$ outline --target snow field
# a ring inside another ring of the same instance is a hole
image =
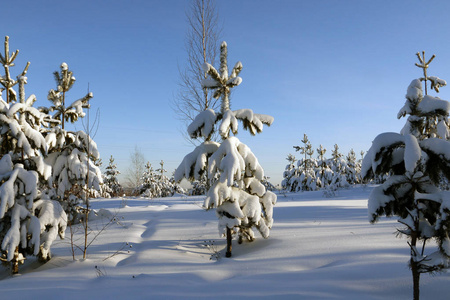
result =
[[[201,207],[204,197],[175,197],[156,199],[92,199],[93,208],[106,209],[119,217],[119,221],[106,229],[88,249],[88,259],[82,262],[81,253],[77,254],[77,261],[72,260],[69,243],[70,231],[66,230],[66,241],[56,240],[52,247],[53,259],[41,266],[31,258],[20,269],[21,275],[10,277],[4,268],[0,274],[1,299],[23,299],[28,298],[51,299],[227,299],[235,297],[261,299],[412,299],[412,284],[411,273],[408,267],[409,251],[406,240],[395,237],[397,222],[393,220],[383,219],[376,225],[369,224],[367,214],[367,198],[373,187],[358,187],[341,191],[334,198],[324,198],[322,191],[280,195],[274,209],[274,224],[269,239],[263,240],[257,232],[257,240],[251,243],[233,241],[233,258],[225,258],[225,238],[218,237],[217,218],[213,210],[205,211]],[[421,275],[421,295],[423,299],[447,299],[450,280],[449,274],[443,273],[436,276]],[[104,218],[90,222],[93,229],[101,229],[108,220]],[[81,246],[81,230],[75,236]],[[121,249],[120,254],[109,257]],[[127,241],[132,247],[126,246]]]

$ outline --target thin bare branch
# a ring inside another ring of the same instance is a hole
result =
[[[186,34],[185,47],[187,56],[187,60],[184,67],[179,67],[179,90],[172,102],[172,108],[180,120],[187,125],[191,122],[198,113],[208,108],[215,110],[219,110],[219,104],[218,100],[213,98],[213,93],[207,90],[202,87],[202,82],[207,76],[202,66],[206,62],[214,64],[218,56],[219,42],[222,29],[219,25],[217,11],[213,0],[193,0],[186,14],[186,18],[188,30]]]

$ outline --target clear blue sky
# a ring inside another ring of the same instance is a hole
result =
[[[255,112],[274,115],[275,123],[254,138],[241,129],[238,137],[251,148],[274,183],[280,183],[288,153],[294,153],[292,146],[299,145],[304,133],[308,135],[315,149],[321,144],[330,152],[336,142],[345,155],[352,147],[357,153],[369,148],[376,134],[388,131],[399,132],[405,121],[396,119],[397,112],[403,106],[406,89],[411,80],[421,76],[421,70],[415,66],[416,52],[425,50],[428,57],[434,53],[438,56],[430,66],[429,74],[450,80],[450,1],[272,1],[227,0],[216,2],[223,27],[223,39],[228,42],[230,66],[240,60],[244,66],[241,76],[244,82],[234,90],[231,109],[252,108]],[[2,4],[1,36],[10,35],[11,50],[21,49],[13,75],[21,72],[27,60],[31,62],[26,93],[38,96],[38,106],[50,105],[46,99],[48,90],[55,87],[52,73],[65,61],[78,79],[69,96],[69,100],[75,100],[86,94],[88,83],[93,94],[91,117],[99,109],[101,115],[99,128],[95,138],[106,167],[110,154],[115,157],[119,170],[124,174],[128,166],[130,154],[137,145],[155,167],[162,158],[166,163],[166,169],[172,172],[193,147],[182,137],[183,126],[169,105],[177,92],[179,77],[178,66],[183,67],[186,60],[184,45],[186,29],[185,12],[191,2],[178,0],[104,1],[26,0],[22,1],[8,1]],[[440,98],[449,99],[450,87],[441,89]]]

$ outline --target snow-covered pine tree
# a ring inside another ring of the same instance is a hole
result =
[[[347,182],[345,173],[346,167],[346,162],[344,158],[341,156],[343,156],[339,151],[339,147],[336,143],[332,152],[332,156],[329,160],[329,164],[331,169],[333,172],[333,177],[332,182],[329,187],[332,190],[336,190],[339,188],[348,187],[348,182]]]
[[[140,194],[146,197],[151,198],[166,197],[172,195],[167,188],[167,184],[163,183],[165,176],[163,175],[165,171],[163,167],[155,170],[161,174],[157,174],[153,168],[149,162],[148,162],[145,167],[144,175],[142,180],[143,182]]]
[[[163,174],[167,172],[168,171],[164,169],[164,162],[162,159],[160,163],[160,168],[155,171],[161,172],[158,176],[158,183],[160,192],[158,196],[159,197],[168,197],[172,196],[176,193],[181,194],[185,194],[185,192],[175,181],[173,177],[169,178]]]
[[[362,160],[360,159],[356,159],[355,167],[357,180],[358,182],[356,183],[362,184],[363,182],[361,174]],[[361,152],[363,152],[362,150]]]
[[[450,220],[450,192],[439,190],[439,184],[442,178],[450,179],[450,141],[446,140],[442,122],[448,118],[450,107],[450,103],[437,97],[433,97],[427,94],[427,82],[431,81],[431,88],[438,92],[439,88],[446,85],[445,81],[433,76],[427,76],[427,69],[434,56],[427,62],[423,51],[421,56],[417,53],[420,63],[416,65],[424,69],[424,77],[412,81],[407,90],[405,105],[399,111],[398,118],[409,115],[405,125],[400,134],[391,132],[383,133],[376,137],[363,161],[362,174],[365,178],[371,178],[378,174],[390,173],[391,175],[384,183],[373,190],[369,198],[368,207],[369,219],[371,223],[377,222],[379,218],[384,215],[388,217],[395,215],[404,228],[398,229],[399,234],[407,236],[411,256],[409,264],[412,272],[414,291],[414,299],[419,299],[419,289],[420,273],[435,272],[449,267],[450,257],[450,240],[449,236]],[[429,240],[434,240],[438,247],[430,253],[426,253],[425,248]],[[425,93],[421,87],[424,81]]]
[[[357,161],[356,154],[353,149],[351,149],[346,157],[345,173],[348,184],[352,185],[360,183],[360,166]]]
[[[175,173],[174,171],[172,175],[168,180],[169,185],[170,183],[170,189],[171,191],[170,196],[174,196],[175,194],[184,195],[188,194],[188,190],[187,192],[174,178]]]
[[[0,94],[0,219],[1,261],[12,263],[12,272],[17,274],[19,262],[23,262],[25,254],[38,255],[41,259],[46,260],[50,259],[50,246],[57,236],[64,238],[67,221],[67,216],[58,202],[47,199],[40,193],[40,187],[47,184],[51,174],[51,167],[44,163],[43,158],[47,155],[48,147],[45,139],[41,132],[43,125],[47,125],[50,117],[32,106],[37,99],[34,94],[26,98],[25,94],[26,74],[30,63],[27,64],[24,70],[15,80],[11,78],[10,67],[14,66],[14,61],[19,51],[9,52],[9,37],[5,37],[5,54],[0,54],[0,61],[4,68],[5,76],[0,76],[1,92],[6,91],[6,102],[2,98],[2,92]],[[19,98],[13,88],[17,83],[19,87]]]
[[[267,192],[268,191],[274,191],[278,189],[269,181],[270,177],[264,176],[263,180],[261,180],[261,182],[264,186]]]
[[[357,163],[359,167],[359,177],[360,181],[362,184],[366,184],[367,182],[368,181],[364,179],[362,174],[361,173],[362,168],[362,164],[364,157],[366,153],[365,151],[361,150],[360,153],[360,157],[357,161]]]
[[[306,134],[304,134],[304,138],[300,141],[303,143],[303,146],[292,146],[295,150],[300,152],[304,157],[298,161],[298,176],[295,180],[297,181],[297,187],[295,191],[313,191],[317,189],[317,180],[315,174],[315,170],[317,163],[312,157],[314,150]]]
[[[153,168],[150,162],[147,162],[144,167],[144,169],[141,180],[142,184],[137,187],[133,190],[132,194],[139,195],[143,195],[143,196],[151,198],[153,194],[152,195],[151,191],[155,190],[157,185],[156,182],[157,181],[155,175]]]
[[[191,187],[188,192],[188,194],[192,196],[197,195],[206,195],[206,194],[208,190],[208,186],[207,182],[208,180],[207,175],[205,172],[200,179],[201,180],[193,180],[191,183],[192,186]]]
[[[326,158],[325,157],[326,149],[321,145],[316,149],[318,156],[317,166],[316,173],[317,183],[320,188],[324,188],[328,186],[332,183],[333,176],[333,172],[330,168],[327,163],[328,162]]]
[[[138,189],[136,193],[149,198],[155,198],[168,197],[172,196],[176,193],[181,194],[185,194],[185,191],[177,184],[173,178],[169,178],[163,174],[167,172],[164,168],[164,162],[160,161],[161,168],[154,170],[149,162],[145,166],[145,170],[142,179],[143,183]]]
[[[45,134],[45,138],[49,147],[49,154],[44,161],[53,167],[52,177],[53,185],[49,194],[54,198],[60,200],[64,208],[69,215],[69,221],[72,221],[80,207],[87,199],[86,194],[93,195],[99,195],[103,183],[102,176],[100,169],[94,162],[100,157],[96,144],[88,134],[82,130],[78,131],[70,131],[65,129],[66,122],[74,123],[80,118],[84,118],[86,114],[83,109],[90,109],[89,100],[94,96],[90,91],[83,97],[66,106],[66,94],[71,88],[75,82],[75,78],[65,62],[60,65],[60,72],[53,72],[57,86],[56,90],[51,89],[48,94],[48,99],[54,104],[45,112],[55,111],[53,118],[61,123],[60,124],[50,123]]]
[[[287,158],[286,159],[289,163],[286,165],[285,170],[283,173],[283,179],[281,185],[283,190],[290,192],[294,191],[296,188],[297,181],[296,183],[295,178],[298,174],[297,173],[296,161],[297,161],[296,157],[292,154],[288,154]],[[295,179],[293,180],[291,182],[291,179]],[[295,186],[292,185],[295,184]]]
[[[112,154],[109,160],[109,163],[103,176],[104,189],[104,193],[106,193],[111,197],[115,197],[123,194],[123,189],[119,182],[118,178],[116,177],[121,173],[119,172],[121,171],[117,170],[117,166],[115,163]]]
[[[155,170],[161,174],[158,174],[158,180],[160,184],[161,188],[162,187],[169,181],[167,177],[163,174],[167,172],[168,171],[164,169],[164,162],[162,159],[160,162],[160,168],[159,168]],[[161,192],[162,194],[166,194],[168,192],[162,191]],[[161,197],[165,197],[167,195],[165,195]]]
[[[283,173],[283,179],[281,183],[281,185],[282,189],[288,192],[291,192],[295,190],[297,182],[295,180],[296,177],[298,172],[296,165],[297,160],[295,156],[292,154],[288,154],[288,155],[286,159],[288,162]]]
[[[230,110],[230,103],[229,99],[230,89],[240,84],[242,79],[238,76],[242,69],[242,64],[238,61],[229,75],[227,60],[227,45],[224,41],[221,45],[220,66],[219,72],[207,62],[203,67],[209,77],[204,81],[203,86],[214,91],[214,98],[221,98],[221,112],[216,112],[210,109],[200,112],[188,128],[188,132],[191,138],[210,137],[214,132],[215,123],[219,122],[219,133],[222,139],[221,143],[206,140],[202,143],[192,152],[185,157],[175,172],[175,180],[179,181],[183,178],[190,180],[200,179],[206,171],[211,185],[204,203],[206,209],[216,208],[216,213],[219,219],[219,232],[227,237],[227,245],[226,256],[231,257],[231,243],[233,234],[238,234],[240,243],[244,237],[249,241],[254,240],[254,234],[251,227],[256,227],[263,237],[267,238],[273,223],[273,206],[276,202],[276,195],[265,189],[261,182],[264,177],[264,172],[257,159],[248,146],[240,142],[236,136],[230,136],[230,132],[235,135],[238,131],[238,120],[242,121],[244,129],[249,130],[252,135],[262,132],[263,124],[271,125],[274,117],[253,113],[251,109]]]

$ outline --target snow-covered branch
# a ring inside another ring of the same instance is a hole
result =
[[[178,182],[185,178],[189,180],[200,180],[202,174],[206,171],[207,167],[207,161],[210,156],[219,148],[219,144],[213,141],[209,141],[203,143],[196,147],[194,151],[185,156],[183,160],[180,164],[175,171],[174,177],[176,182]]]
[[[208,110],[203,111],[197,115],[191,124],[189,125],[187,130],[190,137],[194,139],[201,137],[209,138],[213,134],[214,130],[214,126],[217,120],[217,116],[215,112],[211,109],[206,109]]]

